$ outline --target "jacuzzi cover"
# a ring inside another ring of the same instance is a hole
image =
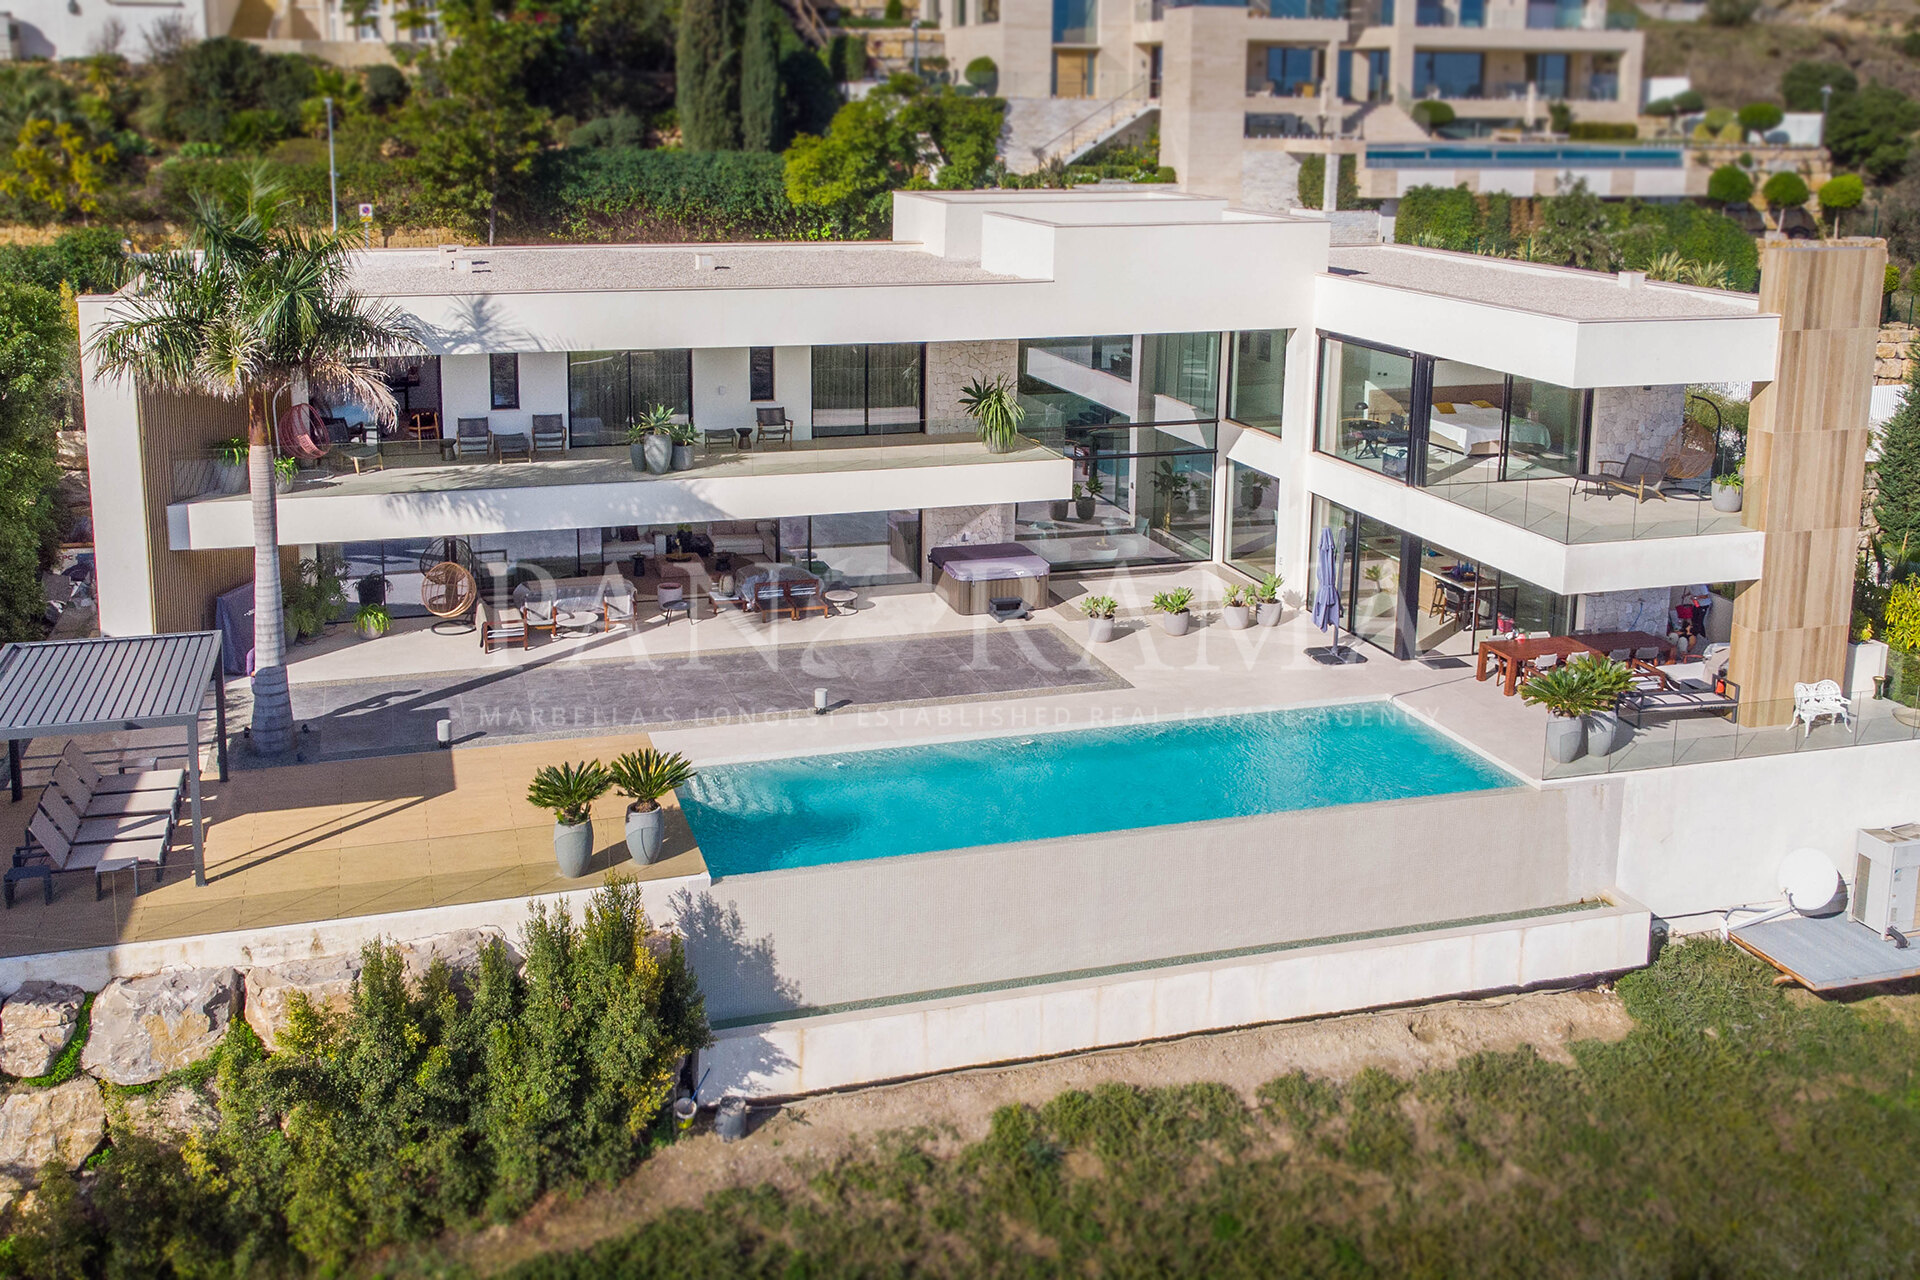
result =
[[[1051,564],[1041,556],[1014,543],[1000,544],[969,544],[939,547],[932,550],[929,557],[931,563],[957,581],[991,581],[1046,577],[1051,571]]]

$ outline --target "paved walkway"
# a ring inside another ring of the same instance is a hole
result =
[[[1126,683],[1050,625],[1028,622],[990,631],[871,640],[843,640],[648,658],[536,661],[505,669],[294,685],[295,718],[310,728],[307,760],[355,759],[434,749],[436,721],[449,719],[455,745],[493,744],[755,720],[813,709],[816,688],[827,688],[830,706],[870,707],[1124,688]]]

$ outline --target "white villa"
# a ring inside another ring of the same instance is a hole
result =
[[[458,672],[501,674],[595,650],[642,664],[752,615],[749,573],[781,566],[866,609],[783,619],[757,635],[898,641],[920,634],[1081,636],[1075,602],[1109,592],[1129,619],[1161,585],[1193,585],[1205,613],[1225,590],[1285,574],[1287,619],[1277,632],[1203,627],[1185,651],[1145,625],[1084,653],[1107,683],[1019,704],[983,685],[950,730],[909,678],[862,716],[637,727],[709,764],[1242,709],[1386,700],[1514,775],[1503,789],[1034,840],[741,874],[695,863],[647,886],[649,910],[683,928],[723,1036],[715,1057],[730,1086],[784,1092],[1281,1017],[1571,978],[1644,964],[1650,922],[1776,899],[1781,857],[1809,845],[1851,872],[1855,830],[1904,822],[1920,747],[1862,677],[1846,724],[1794,725],[1796,683],[1855,681],[1847,638],[1883,244],[1865,240],[1767,245],[1758,297],[1392,245],[1332,248],[1328,222],[1161,190],[897,193],[886,243],[381,249],[357,256],[355,286],[416,318],[424,349],[386,362],[401,417],[382,433],[356,405],[315,405],[332,446],[299,466],[277,509],[288,557],[338,559],[350,581],[385,579],[394,635],[291,655],[294,682]],[[242,406],[165,399],[97,376],[90,350],[116,299],[80,299],[101,629],[110,637],[206,629],[251,571],[249,508],[213,448],[245,429]],[[1545,716],[1474,672],[1519,645],[1579,639],[1706,672],[1711,714],[1645,721],[1616,755],[1558,762],[1543,755]],[[515,620],[528,582],[598,580],[634,604],[520,651],[430,629],[420,570],[439,557],[471,569],[481,624]],[[1741,510],[1708,499],[1734,444],[1690,385],[1754,383]],[[973,555],[1033,566],[987,582],[1052,581],[1013,633],[986,619],[957,564]],[[1010,381],[1027,413],[1014,448],[990,450],[960,402],[969,382]],[[644,470],[626,429],[656,404],[692,429],[685,469]],[[1353,665],[1332,664],[1308,611],[1335,599]],[[656,608],[693,595],[692,620]]]

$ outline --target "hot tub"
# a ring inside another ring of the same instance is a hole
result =
[[[1041,556],[1014,543],[999,544],[965,544],[934,548],[929,554],[936,593],[956,612],[965,615],[987,614],[994,598],[1019,598],[1032,610],[1050,605],[1050,563]]]

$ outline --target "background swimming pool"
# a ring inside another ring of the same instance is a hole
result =
[[[998,738],[708,767],[678,795],[711,874],[715,877],[990,844],[1512,786],[1514,777],[1384,701],[1330,707]]]

